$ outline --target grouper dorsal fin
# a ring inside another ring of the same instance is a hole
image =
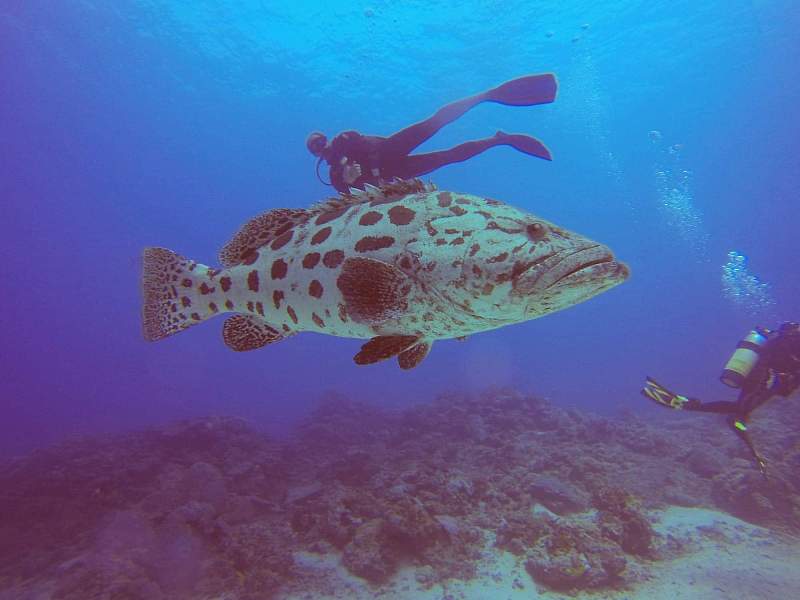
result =
[[[370,184],[365,184],[364,189],[350,188],[350,192],[342,193],[337,197],[328,199],[311,207],[310,211],[314,216],[330,212],[337,213],[354,205],[370,203],[376,205],[395,201],[414,193],[435,191],[437,187],[431,183],[426,183],[418,179],[395,179],[390,182],[385,182],[378,186],[374,186]]]
[[[280,248],[291,240],[295,226],[306,222],[311,216],[310,211],[303,209],[280,208],[263,213],[249,220],[222,249],[219,256],[222,266],[229,268],[247,262],[249,256],[253,254],[259,249],[268,244],[274,249]]]

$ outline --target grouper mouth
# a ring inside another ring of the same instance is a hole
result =
[[[605,289],[626,280],[629,275],[629,270],[626,264],[617,261],[609,248],[596,244],[591,246],[552,254],[531,262],[518,274],[513,283],[513,293],[521,295],[544,293],[559,287],[580,287]]]

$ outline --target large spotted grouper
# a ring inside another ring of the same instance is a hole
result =
[[[254,350],[305,330],[338,336],[368,339],[354,358],[356,364],[368,364],[396,356],[402,369],[414,368],[428,353],[434,340],[456,338],[528,320],[580,303],[626,280],[630,271],[607,247],[501,202],[467,194],[443,191],[417,180],[405,180],[346,194],[308,209],[275,209],[250,220],[220,252],[221,269],[207,267],[163,248],[145,248],[143,275],[143,322],[145,339],[157,341],[221,313],[233,313],[223,324],[223,341],[235,351]]]

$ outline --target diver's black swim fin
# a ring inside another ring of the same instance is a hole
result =
[[[517,150],[526,154],[547,160],[552,160],[552,156],[548,148],[539,140],[531,136],[520,134],[509,134],[499,131],[495,135],[502,143],[510,146]]]
[[[680,410],[690,399],[686,397],[672,392],[651,378],[647,376],[645,387],[640,391],[644,396],[664,407]]]
[[[551,73],[531,75],[513,79],[485,92],[485,100],[513,106],[526,106],[550,103],[555,100],[558,86],[555,76]]]

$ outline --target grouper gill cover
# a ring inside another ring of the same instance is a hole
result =
[[[159,340],[220,313],[234,313],[224,323],[223,340],[233,351],[253,350],[303,331],[370,340],[353,359],[358,364],[368,364],[396,356],[401,369],[412,369],[426,357],[434,340],[456,338],[532,319],[572,306],[625,281],[629,270],[607,247],[499,201],[468,194],[442,191],[416,180],[398,180],[381,188],[369,186],[307,209],[275,209],[250,220],[219,253],[223,269],[210,268],[162,248],[145,248],[143,282],[143,326],[147,340]]]

